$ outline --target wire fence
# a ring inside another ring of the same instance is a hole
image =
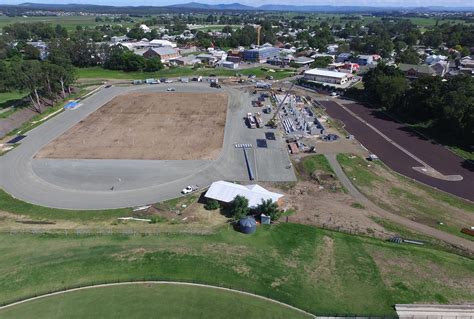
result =
[[[118,236],[116,235],[125,236],[163,236],[180,234],[199,235],[211,235],[215,233],[215,229],[194,229],[196,228],[188,229],[146,229],[124,228],[119,229],[107,228],[72,228],[68,229],[40,228],[27,228],[23,229],[19,228],[12,228],[8,229],[4,229],[0,230],[0,234],[17,235],[24,235],[28,234],[33,235],[51,235],[74,236],[78,237],[83,236]]]

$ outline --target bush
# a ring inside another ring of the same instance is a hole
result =
[[[278,204],[270,199],[266,200],[266,201],[262,199],[262,203],[260,204],[256,207],[256,211],[260,213],[261,214],[265,214],[266,216],[270,216],[271,220],[272,221],[276,221],[282,216],[283,212],[283,211],[279,209]]]
[[[248,207],[248,203],[249,203],[248,199],[242,196],[237,195],[234,199],[230,204],[228,208],[228,215],[230,215],[234,220],[238,220],[245,217],[249,214],[250,211]]]
[[[168,220],[166,219],[168,218],[161,216],[157,215],[159,216],[154,216],[150,218],[150,222],[148,223],[153,224],[164,222]]]
[[[214,199],[209,199],[204,206],[205,209],[208,210],[215,210],[220,208],[220,205],[218,201]]]

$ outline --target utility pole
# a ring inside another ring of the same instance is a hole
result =
[[[261,28],[263,28],[259,25],[256,25],[257,35],[257,47],[260,47],[260,36]]]

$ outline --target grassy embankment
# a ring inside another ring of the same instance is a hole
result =
[[[269,227],[260,226],[255,234],[250,236],[238,233],[228,227],[210,235],[168,234],[149,236],[0,235],[0,302],[7,302],[19,298],[75,286],[106,282],[134,280],[164,280],[191,281],[229,287],[273,298],[317,314],[327,314],[394,315],[393,304],[398,303],[429,302],[452,303],[470,301],[474,298],[474,265],[471,259],[433,249],[395,244],[375,239],[322,230],[308,226],[293,224],[282,224]],[[106,303],[102,308],[108,310]]]
[[[15,23],[27,23],[42,22],[54,25],[53,28],[57,23],[64,27],[71,32],[76,30],[76,26],[95,28],[97,26],[107,24],[119,24],[112,22],[95,22],[95,16],[50,16],[22,17],[14,17],[0,16],[0,30],[7,25]],[[127,26],[131,26],[133,23],[121,22],[122,25]]]
[[[262,299],[231,292],[209,288],[175,285],[142,285],[137,285],[97,288],[71,292],[64,294],[30,302],[0,311],[2,318],[30,318],[33,312],[36,319],[71,318],[116,318],[120,317],[135,318],[227,318],[242,318],[242,316],[249,318],[308,318],[308,316],[297,311]],[[234,309],[239,306],[238,312]]]
[[[5,110],[14,104],[19,102],[25,97],[25,93],[18,91],[14,91],[10,92],[4,92],[0,93],[0,118],[6,118],[16,111],[15,107],[8,110]],[[3,112],[1,111],[4,110]]]
[[[91,67],[89,68],[78,68],[77,72],[79,79],[95,78],[104,79],[111,79],[128,80],[152,78],[172,77],[191,76],[208,76],[213,74],[217,76],[234,76],[238,73],[242,74],[246,76],[253,74],[258,77],[263,78],[269,75],[273,76],[276,79],[282,79],[292,75],[294,73],[293,69],[286,70],[276,70],[276,72],[270,72],[263,70],[260,68],[253,68],[238,70],[222,69],[204,68],[194,69],[190,67],[179,67],[166,69],[156,72],[126,72],[114,70],[109,70],[98,67]]]
[[[470,240],[474,240],[472,236],[466,235],[460,232],[461,228],[471,226],[474,219],[474,207],[472,203],[413,181],[392,171],[381,162],[368,162],[361,157],[344,154],[338,154],[338,160],[349,178],[362,193],[379,206],[387,210],[426,225]]]

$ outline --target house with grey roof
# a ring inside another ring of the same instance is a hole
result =
[[[160,57],[162,62],[169,62],[169,61],[180,57],[178,50],[175,49],[170,46],[163,46],[165,47],[150,48],[143,53],[143,57],[148,58],[156,56]]]
[[[423,76],[436,76],[437,74],[435,70],[429,65],[419,65],[409,64],[399,63],[398,67],[404,74],[406,78],[411,79],[416,79]]]

